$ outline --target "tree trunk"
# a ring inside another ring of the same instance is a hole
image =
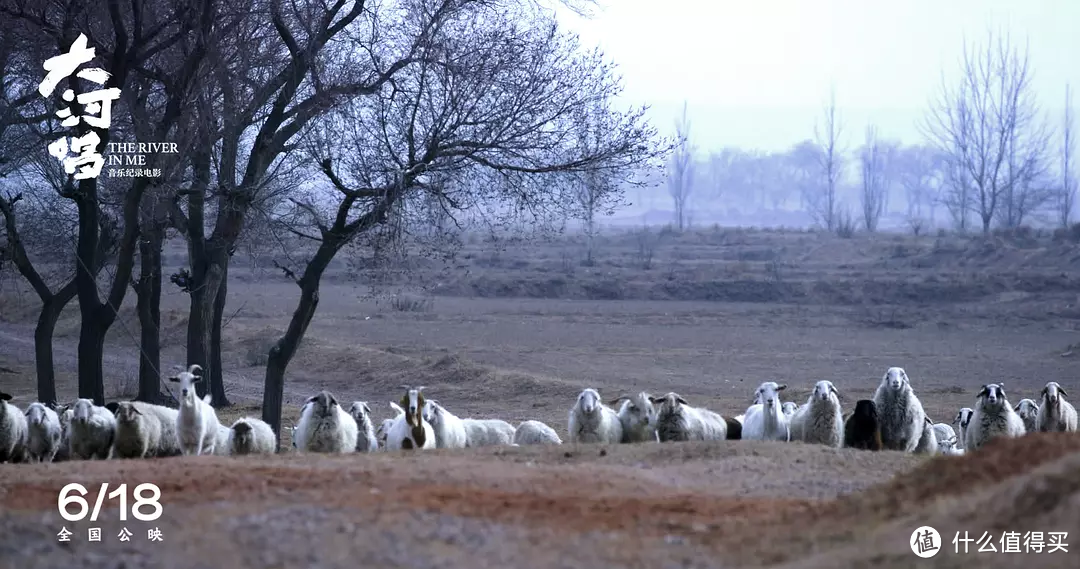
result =
[[[319,288],[321,277],[332,259],[344,242],[325,236],[316,253],[309,263],[300,280],[301,296],[285,334],[270,348],[266,370],[262,410],[263,418],[278,436],[278,442],[280,447],[281,421],[281,413],[283,404],[285,372],[288,365],[294,356],[305,333],[314,315],[319,302]]]
[[[139,386],[137,400],[156,404],[161,400],[160,321],[160,308],[162,277],[162,251],[163,233],[153,229],[146,234],[139,244],[140,258],[140,276],[137,288],[137,308],[141,332],[141,349],[139,375]]]
[[[55,371],[53,353],[53,341],[55,326],[63,309],[73,295],[68,295],[65,299],[57,295],[44,301],[39,316],[35,330],[35,351],[38,397],[38,401],[48,404],[53,404],[57,402],[57,396],[55,382]]]
[[[103,357],[105,334],[107,330],[98,324],[102,310],[97,310],[89,318],[84,319],[80,327],[80,335],[77,353],[78,357],[78,397],[91,399],[95,405],[101,406],[105,405],[103,377]]]
[[[195,269],[192,273],[192,286],[190,294],[191,305],[187,335],[187,365],[197,364],[203,368],[203,375],[209,377],[213,372],[210,357],[214,305],[221,280],[213,278],[214,273],[220,274],[220,269],[212,268],[209,258],[195,261]],[[207,380],[196,383],[196,393],[200,398],[210,391]]]
[[[76,278],[81,321],[78,349],[78,397],[92,399],[98,406],[105,405],[102,367],[105,329],[101,327],[102,305],[97,286],[95,270],[97,249],[100,236],[100,214],[97,201],[96,179],[81,180],[78,188],[79,196],[76,200],[79,217],[76,257]]]
[[[211,332],[210,355],[210,390],[212,397],[212,403],[214,407],[226,407],[231,405],[227,398],[224,388],[221,342],[221,337],[223,321],[223,315],[227,299],[228,271],[228,263],[223,268],[222,279],[215,299]]]

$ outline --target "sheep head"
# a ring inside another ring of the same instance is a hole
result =
[[[336,399],[328,390],[322,390],[317,394],[308,399],[305,405],[310,403],[313,407],[313,415],[322,417],[331,416],[336,412],[335,407],[339,405]]]
[[[779,393],[786,389],[786,384],[779,384],[775,382],[769,381],[761,384],[755,392],[754,403],[761,404],[767,409],[771,410],[775,407],[781,407]]]
[[[438,413],[438,401],[427,399],[422,408],[421,415],[423,419],[429,423],[433,423],[435,418]]]
[[[370,415],[371,411],[367,402],[361,401],[355,401],[350,404],[349,413],[356,421],[358,425],[363,425]]]
[[[46,419],[46,406],[39,402],[33,402],[27,409],[25,413],[29,424],[34,425],[43,424]]]
[[[886,385],[894,391],[900,391],[909,385],[909,380],[905,370],[899,367],[890,367],[882,378],[882,383]]]
[[[135,423],[142,414],[132,402],[122,402],[117,404],[117,409],[115,414],[118,422],[127,423]]]
[[[1067,397],[1067,393],[1057,382],[1051,381],[1045,385],[1041,392],[1041,399],[1044,403],[1053,406],[1057,406],[1060,397]]]
[[[680,395],[674,392],[670,392],[660,397],[651,397],[650,400],[655,404],[660,404],[660,412],[671,412],[679,408],[680,405],[688,405],[688,402]]]
[[[999,383],[984,384],[977,395],[977,399],[984,408],[989,408],[994,409],[1003,407],[1008,405],[1007,398],[1004,389],[1004,385]]]
[[[823,380],[816,383],[811,399],[811,400],[816,399],[824,401],[829,401],[835,399],[836,403],[839,404],[839,394],[832,382],[827,380]]]
[[[1014,409],[1022,418],[1028,418],[1033,417],[1038,413],[1039,405],[1034,400],[1027,398],[1020,400]]]
[[[782,404],[782,412],[789,417],[795,414],[798,410],[798,404],[794,402],[786,402]]]
[[[643,391],[631,396],[622,396],[608,403],[613,406],[617,404],[621,401],[625,401],[624,407],[619,410],[620,414],[627,416],[631,425],[640,425],[647,426],[651,423],[655,424],[656,418],[656,409],[652,402],[648,393]]]
[[[400,406],[404,409],[406,421],[406,423],[415,429],[421,427],[424,421],[423,412],[426,402],[425,398],[422,392],[424,386],[413,388],[406,386],[402,386],[407,390],[400,400]]]
[[[247,421],[241,420],[232,426],[233,430],[237,436],[242,436],[250,434],[252,431],[252,427]]]
[[[971,408],[965,407],[960,409],[954,419],[953,423],[965,428],[969,425],[973,411]]]
[[[93,410],[93,404],[92,400],[85,398],[81,398],[76,401],[74,406],[72,419],[73,423],[86,424],[91,418]]]
[[[196,364],[191,364],[187,370],[178,373],[168,378],[169,382],[180,383],[181,398],[180,396],[181,403],[189,406],[194,404],[195,394],[195,384],[199,382],[203,379],[201,373],[202,369],[200,365]]]
[[[587,388],[579,394],[576,405],[585,415],[590,415],[599,411],[602,405],[601,399],[598,391],[593,388]]]

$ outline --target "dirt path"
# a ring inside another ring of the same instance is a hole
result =
[[[288,455],[262,459],[206,457],[137,461],[0,466],[0,558],[11,567],[58,567],[76,556],[83,567],[329,567],[447,568],[744,567],[843,567],[908,568],[913,566],[970,567],[973,559],[950,551],[918,563],[907,542],[912,529],[929,522],[947,536],[960,529],[1080,531],[1080,519],[1073,505],[1080,493],[1080,436],[1042,436],[996,444],[968,457],[926,460],[898,453],[871,453],[783,443],[704,443],[543,448],[531,447],[337,457]],[[154,522],[120,521],[115,508],[101,515],[102,543],[87,543],[88,522],[64,522],[56,511],[57,491],[71,480],[88,485],[153,482],[162,489],[163,516]],[[979,556],[980,567],[1076,567],[1075,553],[1021,556]],[[61,526],[76,532],[69,544],[56,542]],[[128,543],[115,537],[123,526],[135,533]],[[163,542],[149,542],[146,531],[160,528]],[[1003,460],[1024,450],[1026,461]]]

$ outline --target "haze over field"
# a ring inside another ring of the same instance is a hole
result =
[[[649,116],[665,134],[675,135],[674,122],[686,103],[699,158],[729,147],[745,151],[784,152],[812,136],[832,89],[843,128],[837,141],[852,156],[864,142],[864,129],[873,123],[880,137],[906,146],[928,143],[919,125],[944,82],[958,82],[964,45],[986,43],[988,33],[1008,34],[1018,49],[1028,48],[1032,75],[1030,88],[1058,134],[1052,148],[1058,151],[1066,85],[1080,86],[1080,40],[1071,23],[1080,20],[1080,4],[1066,0],[1029,1],[985,0],[887,2],[768,0],[758,2],[671,0],[660,9],[645,0],[606,0],[586,18],[560,8],[560,21],[581,34],[584,43],[599,46],[619,67],[627,86],[620,102],[651,105]],[[649,220],[657,223],[672,206],[664,188],[654,192],[631,192],[632,206],[620,211],[611,223],[641,223],[641,214],[652,210]],[[785,226],[806,218],[782,215],[772,221],[764,213],[749,218],[727,219],[715,214],[700,215],[702,224],[714,221]],[[859,183],[855,166],[846,174],[851,185]],[[704,208],[711,200],[702,196],[696,201]],[[902,219],[897,218],[890,224],[902,227]],[[896,207],[904,201],[901,189]],[[944,215],[937,223],[948,225]]]

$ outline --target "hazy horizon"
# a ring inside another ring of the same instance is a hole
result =
[[[665,134],[672,134],[674,121],[685,100],[692,123],[691,138],[702,154],[728,146],[774,151],[783,150],[811,136],[832,87],[843,126],[842,144],[848,152],[858,146],[868,123],[876,124],[882,137],[913,145],[924,140],[915,126],[940,88],[942,77],[955,81],[964,43],[984,42],[988,31],[1005,31],[1019,47],[1028,42],[1034,87],[1044,112],[1051,112],[1051,126],[1057,128],[1064,107],[1065,85],[1071,83],[1074,94],[1080,87],[1080,38],[1068,23],[1080,21],[1080,3],[1063,0],[1024,2],[1005,0],[958,0],[946,3],[917,0],[901,3],[857,2],[850,0],[760,0],[756,2],[669,0],[661,11],[641,0],[602,0],[587,20],[560,8],[560,21],[580,34],[585,46],[598,45],[618,66],[626,88],[621,103],[650,105],[649,118]]]

